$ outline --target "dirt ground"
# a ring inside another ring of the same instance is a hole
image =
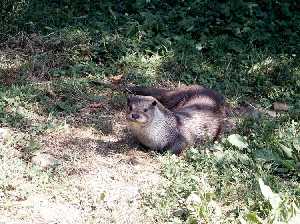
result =
[[[34,180],[23,180],[23,186],[28,185],[30,193],[21,200],[15,200],[8,210],[5,206],[0,219],[0,223],[30,223],[34,224],[51,223],[67,224],[82,223],[153,223],[152,218],[145,215],[141,203],[143,194],[149,190],[153,191],[160,184],[161,178],[159,172],[159,161],[153,153],[141,150],[140,146],[134,141],[127,131],[124,116],[124,112],[105,107],[101,108],[96,108],[92,105],[67,118],[63,127],[51,130],[40,137],[41,147],[40,152],[52,155],[60,162],[53,175],[59,174],[57,180],[46,184],[45,188],[38,186],[34,186]]]

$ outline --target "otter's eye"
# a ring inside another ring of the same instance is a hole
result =
[[[129,106],[129,110],[132,111],[132,106]]]
[[[144,112],[147,112],[148,110],[149,109],[144,109]]]

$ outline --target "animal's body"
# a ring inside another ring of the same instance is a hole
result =
[[[207,139],[213,140],[217,138],[221,130],[223,124],[224,108],[224,99],[221,95],[210,89],[205,88],[201,86],[193,85],[172,90],[153,88],[133,87],[129,90],[138,95],[128,97],[128,111],[127,118],[129,128],[135,137],[144,145],[154,150],[162,151],[169,148],[174,154],[179,154],[187,147]]]

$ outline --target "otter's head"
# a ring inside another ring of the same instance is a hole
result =
[[[157,111],[159,104],[158,106],[159,102],[153,97],[149,96],[142,96],[136,95],[138,96],[129,96],[127,100],[127,119],[129,123],[137,125],[143,125],[141,126],[147,125],[147,124],[152,122],[154,115],[156,109]]]

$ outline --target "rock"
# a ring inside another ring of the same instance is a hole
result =
[[[276,111],[288,111],[289,110],[289,106],[285,103],[278,102],[274,102],[273,105],[273,109]]]
[[[60,161],[56,159],[56,158],[49,154],[44,153],[40,153],[32,157],[31,162],[35,165],[36,165],[44,169],[52,168],[58,166],[60,163]]]

